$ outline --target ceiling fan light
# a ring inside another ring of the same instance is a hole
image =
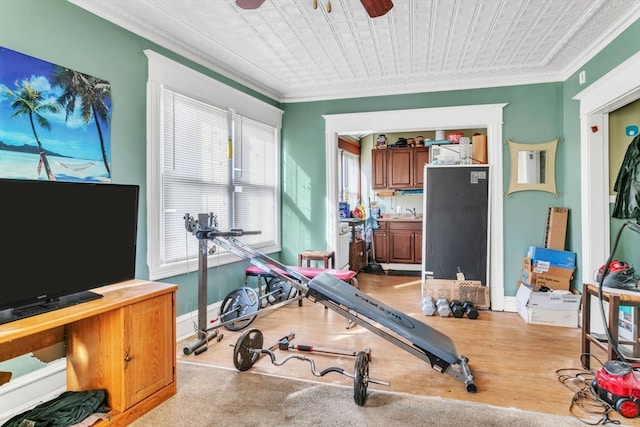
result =
[[[373,18],[385,15],[388,12],[393,8],[393,4],[392,0],[361,0],[362,5],[367,12],[370,17]]]
[[[241,8],[244,9],[256,9],[260,7],[264,2],[266,0],[236,0],[236,5]]]

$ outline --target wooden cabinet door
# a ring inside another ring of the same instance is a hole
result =
[[[412,188],[414,184],[413,173],[413,149],[409,148],[397,148],[395,149],[388,149],[388,170],[387,179],[388,188],[401,189]]]
[[[413,167],[414,185],[415,188],[422,188],[424,184],[424,165],[429,163],[429,148],[415,148],[414,151]]]
[[[421,229],[422,225],[420,221],[412,221],[410,222],[392,222],[389,226],[389,236],[388,240],[389,250],[389,262],[393,262],[409,264],[414,264],[421,263],[422,258],[421,237],[422,233]]]
[[[125,308],[124,327],[124,395],[126,407],[130,407],[173,381],[175,364],[175,358],[173,342],[175,341],[174,329],[173,306],[172,296],[168,294],[156,297],[133,304]]]
[[[375,254],[375,261],[379,263],[389,263],[388,248],[388,233],[385,228],[385,230],[375,230],[373,233],[373,243]]]
[[[413,263],[414,253],[413,245],[414,237],[414,232],[410,230],[391,230],[389,234],[389,261],[396,263]]]
[[[372,189],[387,189],[387,149],[373,149],[371,155],[372,153]]]

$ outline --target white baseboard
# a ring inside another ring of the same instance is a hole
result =
[[[22,413],[41,403],[55,398],[66,390],[66,358],[62,358],[51,362],[44,367],[16,378],[0,386],[0,424],[4,424],[7,420],[14,416]]]
[[[517,309],[516,300],[515,296],[505,296],[504,299],[504,305],[503,307],[505,312],[517,312]]]
[[[198,311],[196,310],[177,317],[176,322],[176,331],[177,341],[179,342],[190,337],[195,336],[198,325]],[[207,308],[207,322],[210,322],[219,316],[219,308],[222,301],[211,304]]]

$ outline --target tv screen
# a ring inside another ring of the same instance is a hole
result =
[[[0,259],[0,323],[4,323],[99,297],[97,293],[87,292],[91,289],[135,278],[135,268],[139,188],[135,185],[106,184],[32,180],[0,179],[0,199],[3,203],[0,212],[0,234],[3,246],[3,255]]]

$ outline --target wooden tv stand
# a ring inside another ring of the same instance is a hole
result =
[[[111,419],[107,421],[100,421],[100,425],[119,426],[127,425],[176,393],[176,315],[175,302],[177,286],[142,280],[133,280],[91,290],[104,296],[99,299],[0,325],[0,362],[63,341],[66,345],[67,367],[67,390],[106,389]]]

